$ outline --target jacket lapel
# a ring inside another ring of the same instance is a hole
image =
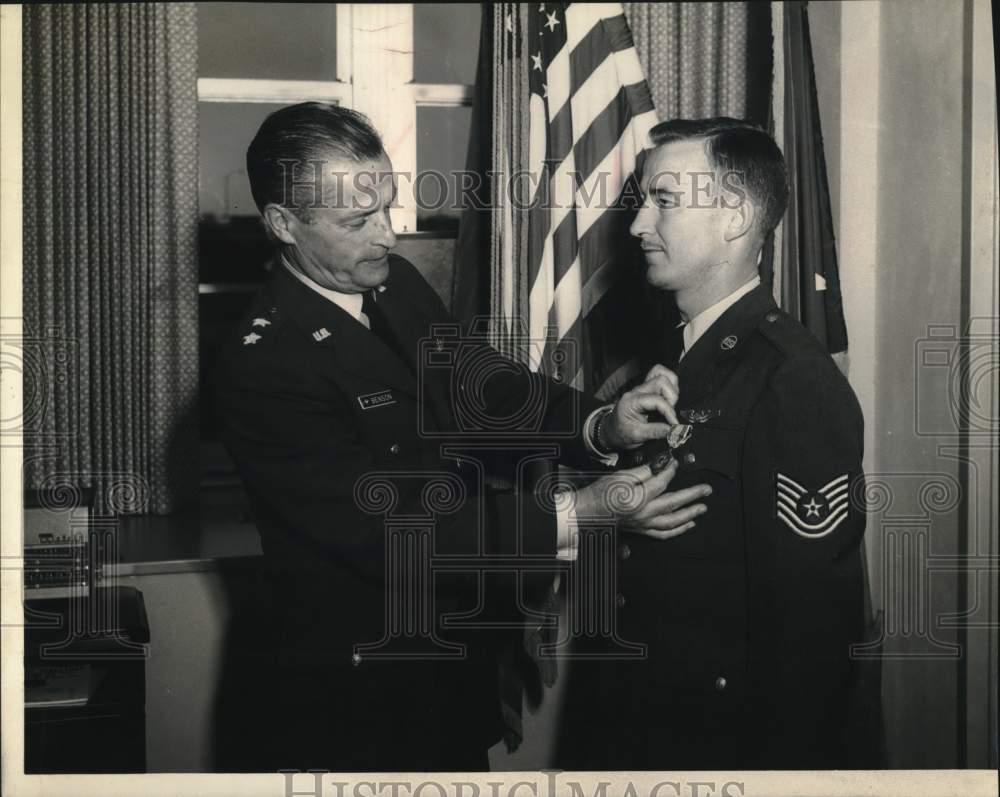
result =
[[[776,306],[769,290],[763,284],[742,297],[721,316],[696,342],[680,362],[677,370],[681,393],[678,404],[681,409],[690,409],[715,390],[738,360],[745,344],[766,313],[775,310]]]
[[[408,364],[403,362],[398,354],[346,311],[315,292],[288,273],[285,267],[279,266],[272,280],[271,291],[279,311],[290,315],[292,320],[313,345],[330,349],[342,369],[369,381],[379,382],[415,397],[417,393],[416,379]],[[404,337],[401,341],[408,346]]]
[[[445,367],[428,367],[424,361],[426,346],[436,347],[432,329],[436,324],[455,326],[455,321],[446,316],[434,317],[420,312],[411,301],[407,301],[404,286],[396,284],[390,275],[381,292],[376,293],[376,299],[388,326],[403,350],[406,365],[416,377],[421,400],[426,402],[431,413],[440,429],[451,428],[452,404],[451,392],[454,369]],[[436,348],[443,348],[445,341],[439,337]],[[426,341],[425,348],[421,347],[421,340]]]

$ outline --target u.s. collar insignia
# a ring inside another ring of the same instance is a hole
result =
[[[690,424],[704,423],[710,420],[721,416],[721,410],[705,409],[690,409],[688,410],[682,410],[678,412],[678,416],[683,420]]]
[[[312,335],[317,342],[320,342],[329,337],[331,333],[324,327],[313,332]]]
[[[737,345],[738,339],[735,335],[729,335],[722,340],[720,346],[721,349],[727,351],[733,349]]]
[[[784,474],[776,471],[775,496],[777,517],[796,534],[807,539],[818,539],[829,535],[847,518],[849,511],[849,474],[840,475],[818,489],[810,490]]]

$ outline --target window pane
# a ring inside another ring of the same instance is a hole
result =
[[[229,219],[202,217],[199,226],[199,282],[211,284],[215,289],[222,290],[264,282],[275,266],[277,252],[275,244],[268,238],[261,218],[233,217]]]
[[[199,197],[201,218],[200,233],[200,281],[214,283],[257,281],[263,279],[273,251],[258,219],[259,215],[251,195],[245,167],[246,149],[264,118],[282,105],[233,103],[199,103]]]
[[[336,80],[336,4],[225,2],[198,3],[199,76],[217,78],[331,80]]]
[[[457,229],[461,211],[457,206],[461,182],[457,172],[465,170],[472,108],[417,107],[417,164],[418,172],[414,185],[414,192],[417,203],[417,230]]]
[[[247,147],[266,116],[285,105],[260,103],[203,103],[199,104],[199,201],[201,216],[257,216],[257,210],[252,198],[246,173],[245,160]]]
[[[414,82],[422,83],[474,84],[479,47],[481,10],[479,4],[469,3],[414,3]]]

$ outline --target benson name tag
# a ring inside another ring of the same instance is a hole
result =
[[[364,410],[395,404],[396,400],[393,398],[391,390],[384,390],[382,391],[357,397],[358,402]]]

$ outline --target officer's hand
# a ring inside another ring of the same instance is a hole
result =
[[[696,518],[707,511],[707,505],[697,502],[711,494],[712,488],[705,483],[674,492],[664,492],[677,471],[677,462],[673,459],[669,466],[646,482],[647,491],[651,497],[640,506],[637,511],[619,518],[618,528],[660,539],[667,539],[678,536],[694,527]]]
[[[696,518],[707,510],[706,505],[694,502],[712,493],[709,485],[699,485],[672,493],[664,492],[677,471],[677,462],[672,462],[665,470],[654,475],[648,465],[619,471],[602,477],[586,487],[577,490],[574,507],[578,522],[615,520],[621,529],[661,539],[674,537],[694,527]]]
[[[612,412],[602,423],[601,432],[602,441],[613,451],[627,450],[636,448],[646,441],[667,437],[672,426],[679,422],[674,408],[678,398],[678,380],[673,372],[661,365],[654,365],[641,385],[625,393],[617,403]]]

